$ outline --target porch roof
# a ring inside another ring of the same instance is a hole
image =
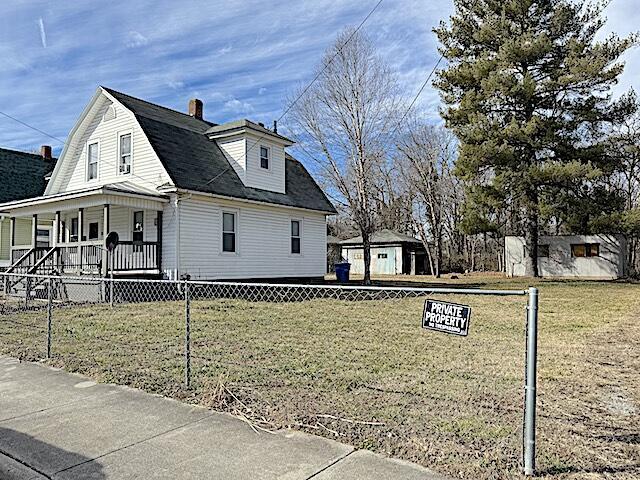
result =
[[[169,200],[168,196],[141,187],[127,182],[121,182],[91,188],[83,189],[45,196],[36,197],[0,204],[0,213],[8,214],[17,211],[23,214],[45,212],[110,204],[152,209],[161,209]]]

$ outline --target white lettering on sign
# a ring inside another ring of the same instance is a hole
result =
[[[423,328],[427,329],[440,331],[464,336],[468,335],[469,322],[470,318],[470,307],[468,306],[449,303],[431,300],[426,300],[423,315]]]

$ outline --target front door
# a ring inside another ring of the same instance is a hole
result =
[[[133,228],[132,239],[134,243],[134,252],[142,252],[142,244],[144,237],[144,211],[135,211],[133,214]]]

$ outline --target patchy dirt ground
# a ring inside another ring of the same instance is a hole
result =
[[[180,302],[137,305],[67,307],[54,310],[52,364],[89,375],[98,380],[125,384],[244,416],[258,428],[296,428],[423,464],[454,477],[474,479],[519,478],[521,467],[525,298],[448,296],[448,300],[473,306],[469,337],[461,338],[421,330],[420,319],[424,298],[354,302],[327,300],[287,303],[197,300],[192,305],[193,388],[182,387],[183,369],[184,307]],[[640,476],[640,286],[625,283],[565,282],[540,282],[538,469],[543,478],[630,479]],[[31,360],[42,359],[46,348],[45,311],[0,314],[0,352]],[[439,283],[492,288],[524,288],[527,281],[471,276]],[[404,282],[432,283],[428,277],[402,277]]]

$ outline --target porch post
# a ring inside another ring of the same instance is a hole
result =
[[[156,253],[156,265],[158,269],[159,273],[161,273],[162,259],[162,241],[163,219],[163,211],[157,211],[157,225],[156,227],[157,231],[156,236],[157,240]]]
[[[14,247],[15,245],[15,237],[16,227],[15,229],[16,218],[14,217],[10,217],[10,248]]]
[[[103,246],[106,251],[106,238],[109,233],[110,227],[110,204],[104,204],[103,209]],[[113,253],[104,251],[103,253],[102,268],[102,274],[104,278],[108,275],[109,263],[109,256]]]
[[[38,216],[37,214],[33,214],[32,221],[32,237],[31,244],[32,248],[36,248],[37,244],[37,232],[38,220]]]
[[[79,272],[80,275],[82,271],[83,257],[83,235],[84,227],[83,229],[84,213],[84,209],[79,207],[78,212],[78,244]]]
[[[52,235],[52,247],[56,247],[60,240],[60,211],[56,211],[54,221]]]

